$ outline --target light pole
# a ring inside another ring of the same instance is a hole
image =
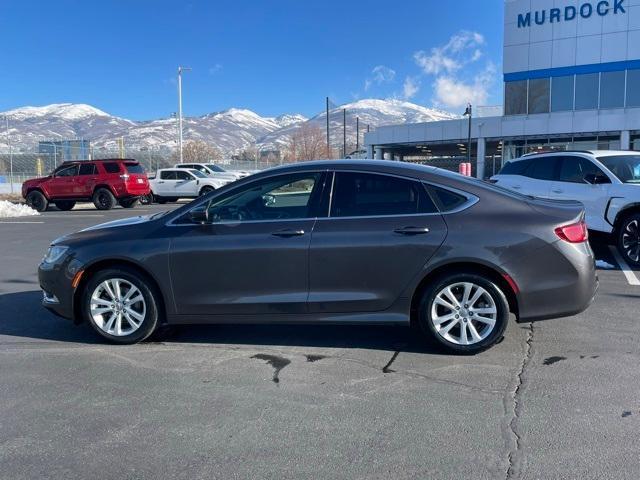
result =
[[[57,145],[53,142],[38,142],[42,145],[49,145],[53,147],[54,155],[54,171],[57,166]],[[50,153],[46,154],[49,155],[50,155]]]
[[[191,68],[179,66],[178,69],[178,102],[179,142],[178,149],[179,147],[179,162],[183,164],[183,124],[182,101],[182,71],[191,71]]]
[[[472,116],[472,106],[470,102],[467,106],[467,107],[463,116],[468,116],[468,138],[467,153],[467,157],[468,163],[471,163],[471,138]]]
[[[13,163],[12,148],[10,140],[9,131],[9,120],[7,115],[5,115],[6,129],[6,133],[7,143],[9,150],[10,172],[10,190],[13,195],[14,191],[14,187],[13,182],[14,184],[13,173]]]

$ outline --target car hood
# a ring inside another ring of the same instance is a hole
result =
[[[80,232],[84,232],[126,226],[135,225],[145,223],[151,220],[152,215],[144,215],[116,220],[104,223],[93,226],[80,230]]]
[[[24,184],[30,186],[36,186],[41,184],[51,179],[51,176],[45,176],[47,177],[43,177],[31,179],[25,181]]]

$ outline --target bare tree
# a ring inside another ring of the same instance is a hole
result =
[[[183,147],[183,161],[186,163],[193,163],[195,162],[204,163],[222,159],[222,154],[217,148],[203,141],[196,140],[192,140],[185,143]],[[175,159],[179,156],[175,153],[174,158]]]
[[[303,161],[321,159],[327,159],[326,137],[322,129],[318,126],[305,122],[291,135],[286,157],[288,161]]]

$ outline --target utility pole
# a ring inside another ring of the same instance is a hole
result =
[[[179,136],[178,140],[179,158],[179,162],[183,164],[183,123],[182,100],[182,71],[191,71],[191,68],[179,66],[178,69],[178,110]]]
[[[14,190],[13,167],[13,163],[12,148],[10,140],[9,129],[9,120],[7,115],[5,115],[6,129],[6,134],[7,144],[9,149],[10,171],[10,190],[13,195]]]
[[[359,152],[359,117],[356,117],[356,152]]]
[[[346,158],[346,109],[343,108],[343,153],[342,158]]]
[[[327,157],[331,159],[330,141],[329,120],[329,97],[326,97],[326,130],[327,152]]]

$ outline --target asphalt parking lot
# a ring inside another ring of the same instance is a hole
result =
[[[597,257],[615,267],[599,271],[600,289],[592,308],[577,316],[533,324],[510,324],[503,343],[475,357],[452,357],[428,349],[410,329],[385,327],[245,326],[184,327],[152,342],[128,347],[106,345],[85,325],[76,327],[42,309],[35,268],[51,240],[68,232],[113,219],[163,210],[169,207],[153,205],[132,210],[51,212],[31,218],[0,219],[0,386],[0,477],[15,479],[48,478],[436,478],[475,479],[524,478],[637,479],[640,473],[640,368],[639,272],[622,271],[606,244],[594,240]]]

